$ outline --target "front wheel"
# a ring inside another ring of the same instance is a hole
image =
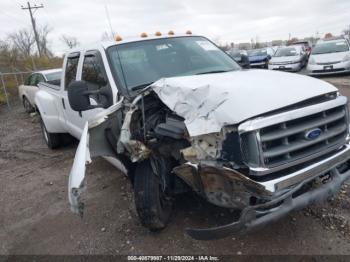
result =
[[[34,107],[30,104],[29,100],[25,97],[23,97],[23,106],[25,110],[27,113],[31,113],[35,111]]]
[[[164,188],[162,185],[160,176],[169,174],[161,174],[157,175],[153,170],[150,160],[147,160],[137,165],[135,172],[134,183],[134,190],[135,202],[136,210],[140,219],[142,224],[146,227],[152,231],[157,231],[165,228],[169,220],[172,209],[172,201],[168,194],[164,192]],[[161,169],[160,172],[170,172],[170,169],[166,167]]]
[[[54,149],[58,147],[59,146],[61,141],[60,136],[60,134],[56,133],[52,133],[48,132],[44,123],[42,119],[40,119],[40,123],[43,136],[44,139],[47,145],[50,149]]]

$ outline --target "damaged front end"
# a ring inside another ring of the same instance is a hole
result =
[[[305,104],[239,123],[227,121],[222,112],[229,112],[222,106],[229,107],[225,92],[215,98],[210,97],[210,86],[201,86],[182,94],[176,93],[181,91],[163,81],[146,89],[130,103],[122,101],[104,114],[85,125],[69,180],[69,199],[73,211],[82,215],[83,205],[80,200],[80,194],[84,187],[85,164],[91,162],[91,158],[99,156],[117,158],[131,170],[136,165],[145,161],[151,161],[151,167],[161,184],[161,188],[172,196],[189,188],[193,190],[209,202],[220,207],[241,210],[239,219],[227,225],[206,229],[187,229],[188,234],[194,238],[203,240],[224,237],[234,233],[249,231],[279,218],[293,210],[301,208],[315,201],[323,199],[338,191],[342,183],[350,177],[350,150],[348,139],[346,100],[342,97],[326,96],[316,102]],[[323,129],[325,133],[313,141],[304,137],[311,129],[333,121],[337,121]],[[160,167],[165,164],[171,166],[172,172],[163,173]],[[314,150],[315,145],[320,144],[320,150]],[[128,176],[133,180],[132,173]]]

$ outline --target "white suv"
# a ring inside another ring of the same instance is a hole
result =
[[[320,75],[350,72],[350,45],[348,39],[344,38],[331,38],[333,39],[319,41],[313,49],[308,63],[307,70],[309,75]]]

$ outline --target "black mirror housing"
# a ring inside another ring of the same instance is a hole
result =
[[[103,107],[102,105],[91,105],[90,102],[90,95],[94,94],[97,92],[95,91],[89,91],[87,83],[84,81],[72,81],[74,82],[70,83],[67,89],[68,95],[68,100],[71,107],[74,111],[78,111],[79,112],[88,110],[96,108]]]

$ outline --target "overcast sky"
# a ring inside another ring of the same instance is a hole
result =
[[[141,32],[153,33],[158,30],[165,32],[172,28],[175,32],[183,33],[189,28],[196,34],[200,34],[222,43],[250,42],[250,38],[257,38],[261,41],[267,41],[277,39],[288,39],[289,32],[294,37],[315,36],[317,31],[321,36],[328,32],[339,34],[350,22],[350,0],[236,0],[232,1],[226,0],[104,0],[98,1],[88,0],[30,0],[32,4],[44,4],[45,8],[35,11],[35,17],[38,25],[48,24],[52,30],[49,36],[50,46],[57,55],[64,52],[66,48],[60,40],[62,34],[76,36],[81,43],[87,43],[99,41],[104,31],[111,32],[106,13],[106,7],[108,8],[112,27],[114,31],[124,37],[128,36],[137,35]],[[0,0],[0,39],[4,38],[9,33],[22,28],[31,26],[28,11],[21,10],[21,5],[26,5],[26,1],[12,0]]]

